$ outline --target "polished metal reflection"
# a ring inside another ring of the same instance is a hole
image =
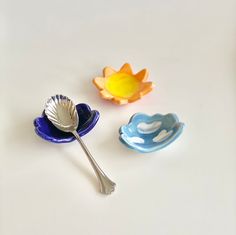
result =
[[[86,154],[91,164],[100,183],[100,189],[103,194],[109,194],[115,190],[116,184],[109,179],[101,169],[93,157],[77,132],[77,128],[79,123],[79,117],[75,106],[71,100],[67,97],[62,95],[54,95],[47,101],[45,109],[45,113],[50,121],[52,122],[55,127],[62,131],[67,132],[71,132],[76,138],[80,144],[82,148]]]

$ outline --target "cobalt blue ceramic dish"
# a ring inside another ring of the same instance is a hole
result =
[[[35,130],[36,134],[40,136],[42,138],[50,142],[59,143],[66,143],[71,142],[76,139],[75,138],[72,133],[68,133],[61,131],[54,126],[49,120],[46,116],[44,112],[43,112],[42,116],[35,119],[34,122]],[[96,124],[99,118],[99,112],[95,110],[91,110],[89,106],[86,104],[80,103],[82,104],[77,104],[76,107],[78,113],[79,119],[79,125],[77,131],[78,132],[80,136],[82,136],[88,133]]]
[[[175,114],[171,114],[162,115],[158,113],[152,116],[149,116],[143,113],[137,113],[132,116],[128,124],[121,126],[119,131],[120,135],[119,140],[128,147],[137,151],[145,153],[156,151],[168,145],[174,141],[182,132],[184,124],[179,122],[178,118]]]

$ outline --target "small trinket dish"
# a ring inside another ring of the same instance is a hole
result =
[[[182,132],[184,124],[179,122],[178,118],[175,114],[171,114],[162,115],[158,113],[152,116],[147,115],[143,113],[135,113],[131,118],[128,124],[121,126],[119,131],[120,135],[119,140],[129,148],[145,153],[152,152],[162,149],[174,141]]]
[[[146,94],[150,92],[154,88],[154,84],[151,82],[146,82],[148,77],[148,70],[144,69],[139,72],[135,74],[132,71],[130,64],[126,63],[121,68],[117,73],[113,68],[109,67],[105,67],[103,70],[103,77],[97,77],[92,81],[95,85],[100,91],[101,97],[107,100],[111,100],[114,103],[120,105],[130,103],[142,98]]]
[[[62,131],[58,129],[51,123],[47,117],[43,111],[43,113],[41,117],[37,117],[34,121],[35,131],[37,135],[46,140],[50,142],[57,143],[66,143],[71,142],[75,140],[75,138],[72,133],[67,133]],[[96,124],[99,118],[99,112],[95,110],[91,110],[91,108],[86,104],[82,103],[76,105],[76,109],[78,113],[79,119],[79,125],[77,129],[77,133],[78,132],[80,136],[82,136],[88,133]]]

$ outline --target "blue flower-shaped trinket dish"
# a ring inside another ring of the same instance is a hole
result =
[[[37,117],[34,121],[35,131],[37,135],[46,140],[50,142],[57,143],[66,143],[71,142],[76,139],[75,138],[71,133],[61,131],[54,126],[49,120],[46,116],[44,112],[43,113],[41,117]],[[80,136],[82,136],[88,133],[96,124],[99,118],[99,112],[95,110],[91,110],[91,109],[88,104],[80,103],[82,104],[77,104],[76,107],[78,113],[79,119],[79,125],[77,129],[77,133],[78,132]]]
[[[173,142],[182,132],[184,124],[179,122],[178,118],[175,114],[171,114],[162,115],[158,113],[152,116],[147,115],[143,113],[137,113],[132,116],[128,124],[121,126],[120,131],[119,129],[120,136],[119,138],[121,142],[130,148],[144,153],[153,152],[161,149]]]

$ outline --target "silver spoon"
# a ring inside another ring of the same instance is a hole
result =
[[[105,194],[109,194],[115,190],[116,184],[109,179],[101,169],[94,159],[86,146],[79,135],[76,130],[77,130],[79,122],[79,117],[75,106],[71,100],[67,97],[62,95],[55,95],[50,98],[47,102],[45,108],[45,113],[48,118],[53,124],[56,127],[60,130],[66,132],[71,132],[76,138],[80,144],[93,168],[100,184],[100,189],[101,193]]]

